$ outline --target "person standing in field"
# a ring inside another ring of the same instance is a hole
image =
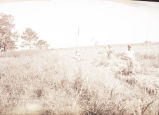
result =
[[[135,58],[134,51],[133,51],[131,46],[129,45],[128,44],[128,49],[126,53],[127,53],[127,57],[132,60],[136,59]]]
[[[127,72],[125,73],[129,74],[133,73],[134,69],[134,65],[135,59],[134,51],[132,49],[131,45],[128,45],[127,47],[128,49],[124,52],[124,56],[121,58],[126,61],[127,67]],[[125,70],[124,69],[124,71],[125,71]]]

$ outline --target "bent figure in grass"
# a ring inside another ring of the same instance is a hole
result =
[[[106,48],[106,55],[108,59],[111,59],[113,57],[112,52],[111,46],[109,44]]]

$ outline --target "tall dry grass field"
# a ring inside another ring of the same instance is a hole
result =
[[[0,115],[158,115],[159,113],[159,44],[141,44],[132,46],[135,52],[136,57],[136,61],[133,73],[127,75],[122,73],[122,71],[126,66],[124,61],[119,58],[124,50],[127,49],[125,45],[116,45],[112,46],[112,50],[113,58],[108,58],[105,47],[92,47],[88,48],[48,50],[40,51],[21,51],[4,53],[0,55]],[[77,49],[80,57],[75,56]]]

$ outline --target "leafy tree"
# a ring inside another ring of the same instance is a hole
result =
[[[26,28],[26,29],[23,33],[21,37],[23,41],[22,42],[21,47],[26,47],[30,49],[34,48],[36,45],[36,43],[38,39],[37,33],[30,28]]]
[[[36,44],[36,47],[39,49],[48,49],[49,46],[46,41],[42,40],[38,40]]]
[[[0,16],[0,49],[5,52],[6,51],[10,49],[15,49],[16,47],[16,43],[18,39],[18,34],[17,32],[13,32],[14,27],[15,25],[13,24],[14,18],[13,20],[13,16],[1,13]]]

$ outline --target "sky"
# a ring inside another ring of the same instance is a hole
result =
[[[52,48],[62,48],[83,46],[102,45],[108,44],[135,43],[147,41],[158,41],[159,35],[159,3],[143,2],[134,2],[130,3],[110,1],[106,0],[64,0],[49,0],[45,1],[35,1],[29,2],[25,1],[21,2],[6,2],[0,3],[0,12],[1,12],[13,15],[14,18],[15,28],[21,35],[27,27],[31,28],[36,31],[40,39],[46,40]]]

